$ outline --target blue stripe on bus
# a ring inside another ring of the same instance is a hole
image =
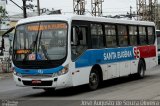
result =
[[[56,68],[46,69],[22,69],[15,67],[15,71],[18,73],[31,75],[44,74],[52,74],[60,71],[65,67],[62,66],[60,66]]]
[[[120,62],[124,61],[133,60],[135,59],[133,51],[133,47],[125,47],[123,48],[110,48],[98,50],[88,50],[86,51],[76,60],[75,65],[76,68],[88,66],[91,66],[95,64],[102,64],[109,63]]]

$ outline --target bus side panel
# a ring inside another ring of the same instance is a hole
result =
[[[111,79],[114,78],[119,77],[119,73],[117,69],[117,63],[113,63],[109,64],[105,64],[101,65],[102,70],[103,74],[103,80]]]
[[[146,67],[146,69],[149,69],[157,65],[158,63],[157,57],[156,54],[157,51],[156,46],[152,45],[150,46],[142,46],[136,47],[139,49],[140,53],[140,58],[141,58],[145,59]]]
[[[158,64],[158,61],[156,57],[153,57],[149,58],[145,58],[146,65],[146,69],[150,69]]]
[[[139,59],[143,57],[146,61],[147,70],[148,69],[152,67],[157,65],[156,57],[155,46],[140,46],[138,47],[131,47],[115,48],[111,48],[99,50],[88,50],[83,53],[75,62],[75,68],[73,72],[75,72],[73,78],[73,82],[75,86],[78,85],[85,84],[89,82],[89,75],[92,68],[95,64],[99,64],[101,67],[103,71],[103,79],[109,79],[121,76],[125,76],[130,74],[137,73]],[[78,76],[83,76],[83,79],[82,79]],[[149,64],[151,65],[148,65]]]
[[[144,59],[146,64],[148,64],[146,66],[146,70],[150,69],[151,67],[150,63],[151,59],[152,58],[146,58]]]
[[[75,62],[75,67],[74,72],[77,71],[78,71],[76,76],[75,74],[73,77],[74,86],[77,85],[84,84],[89,82],[89,75],[92,68],[95,64],[97,64],[101,66],[103,73],[103,78],[104,80],[114,78],[121,76],[128,75],[131,73],[130,68],[130,61],[135,59],[133,51],[134,50],[133,47],[124,47],[122,48],[112,48],[97,50],[96,49],[92,50],[88,50],[83,53]],[[78,76],[83,76],[83,79],[79,79],[80,77]]]
[[[72,71],[71,75],[72,73],[72,80],[73,86],[76,86],[85,84],[89,83],[89,76],[91,68],[92,67],[85,67],[81,68],[76,68],[73,70]]]
[[[121,76],[125,76],[130,74],[130,61],[127,61],[123,62],[119,62],[119,68],[118,66],[119,72],[120,77]]]
[[[132,74],[137,73],[139,59],[137,59],[135,60],[122,62],[118,62],[109,64],[101,65],[103,72],[104,76],[103,74],[103,79],[105,80],[115,78],[122,76],[126,76]]]
[[[138,67],[138,65],[139,59],[135,59],[137,60],[133,60],[130,62],[130,66],[131,74],[133,74],[137,73],[138,69],[137,71]]]
[[[136,48],[139,49],[140,53],[140,57],[142,58],[155,57],[156,57],[156,51],[157,53],[156,46],[152,45],[154,46],[140,46]]]

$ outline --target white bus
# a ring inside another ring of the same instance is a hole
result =
[[[14,38],[13,50],[13,54],[12,58],[14,67],[14,80],[18,86],[30,86],[34,88],[41,88],[47,90],[52,88],[57,89],[82,85],[87,84],[90,90],[94,90],[98,87],[101,81],[128,75],[133,74],[137,75],[139,77],[143,78],[145,74],[145,70],[152,68],[158,64],[157,45],[156,46],[157,40],[155,34],[155,24],[151,22],[146,22],[126,20],[111,19],[100,17],[95,17],[72,15],[73,16],[61,15],[51,15],[49,16],[43,16],[33,17],[21,20],[17,23]]]

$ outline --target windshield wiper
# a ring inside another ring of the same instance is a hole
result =
[[[41,41],[42,34],[42,30],[39,36],[39,40],[38,49],[35,50],[38,51],[39,51],[40,45],[41,47],[42,51],[44,55],[47,60],[51,60],[50,59],[44,46]]]
[[[36,53],[37,51],[37,47],[38,37],[40,30],[39,31],[40,27],[40,22],[39,25],[38,30],[35,41],[33,41],[34,45],[33,46],[33,52],[35,48],[36,46]],[[42,31],[41,30],[41,32],[42,32]]]
[[[40,29],[40,23],[39,22],[38,31],[37,32],[35,41],[32,42],[31,45],[29,49],[32,51],[33,54],[35,47],[37,48],[36,46],[37,45],[37,41],[38,41],[39,29]],[[25,61],[27,59],[28,54],[25,55],[24,59],[22,60]],[[36,59],[37,59],[37,56],[36,56]],[[36,49],[36,50],[38,50]],[[33,47],[33,48],[32,47]],[[37,52],[37,51],[36,51]]]
[[[45,45],[41,45],[42,50],[44,55],[47,60],[51,60],[50,59],[44,46]]]

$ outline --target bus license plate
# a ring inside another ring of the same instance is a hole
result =
[[[41,84],[41,80],[32,80],[32,84]]]

